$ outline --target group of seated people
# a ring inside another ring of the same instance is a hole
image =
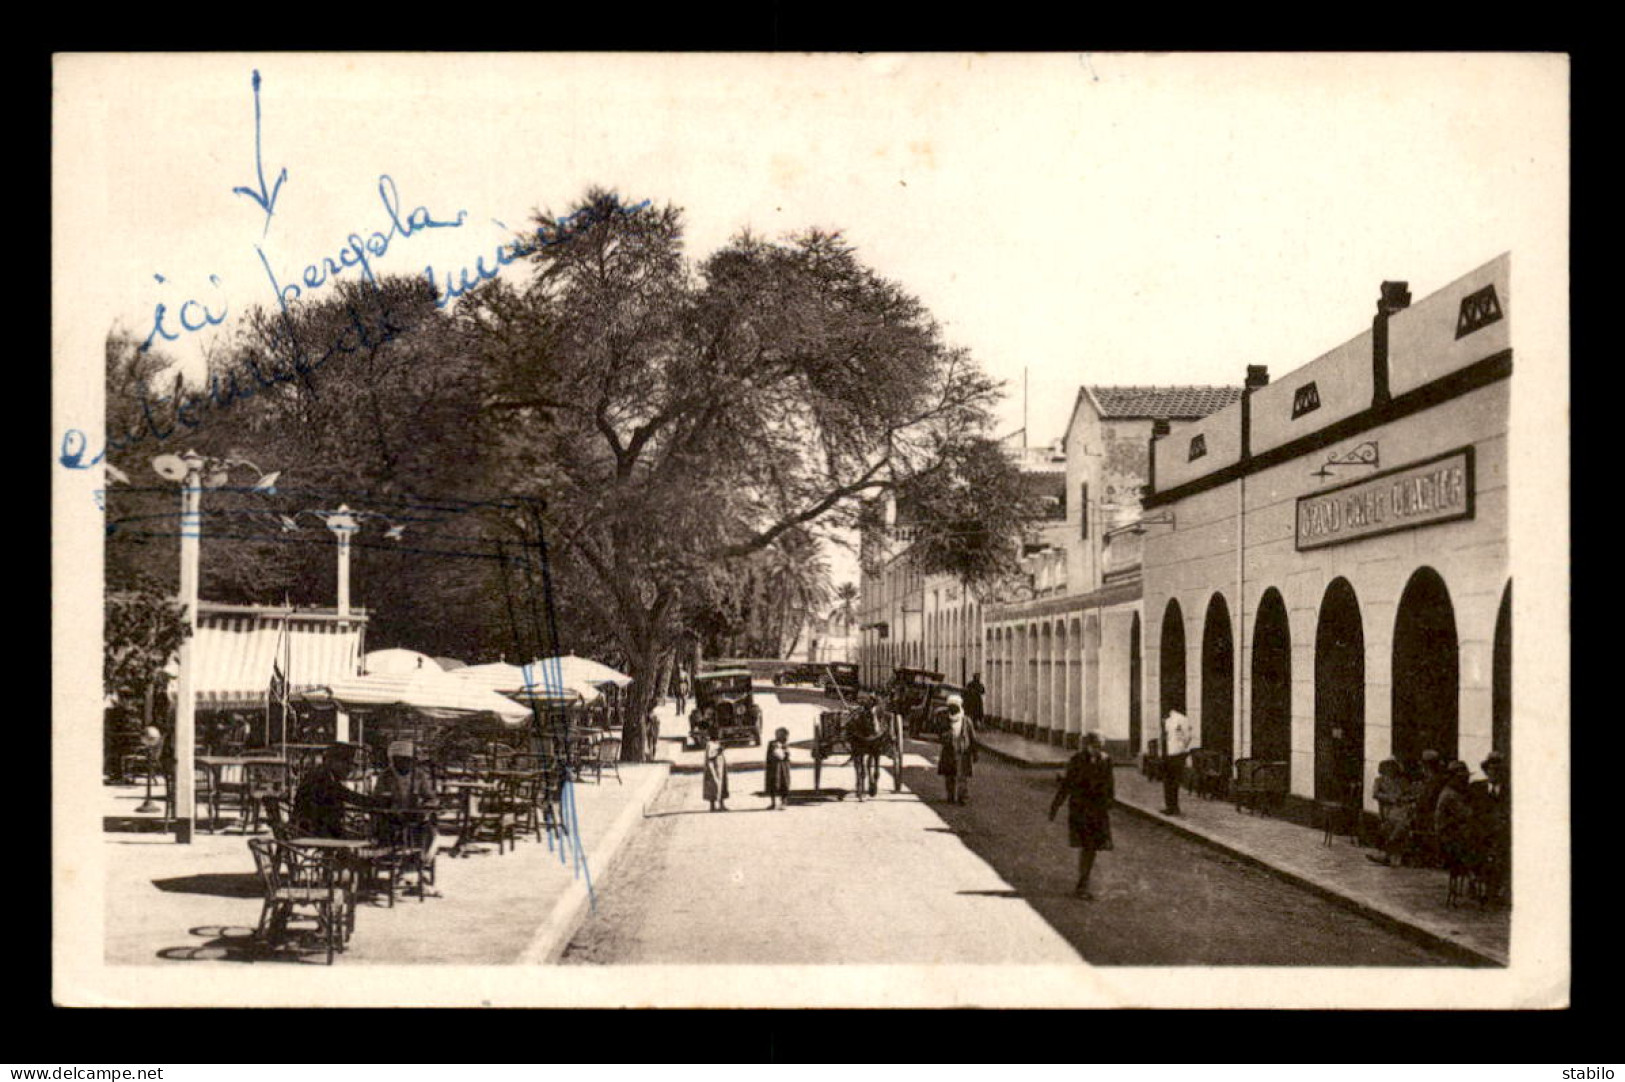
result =
[[[1511,831],[1510,770],[1506,756],[1493,750],[1481,765],[1485,777],[1473,781],[1467,764],[1459,760],[1446,763],[1430,749],[1411,765],[1392,759],[1380,762],[1373,795],[1379,807],[1379,843],[1382,855],[1368,854],[1368,859],[1383,865],[1443,866],[1470,874],[1482,885],[1487,901],[1504,900],[1510,866]]]
[[[417,758],[413,741],[397,741],[389,746],[390,768],[381,776],[377,792],[370,794],[355,790],[345,783],[354,770],[361,746],[348,743],[336,743],[327,748],[320,763],[302,779],[295,794],[291,814],[294,831],[301,836],[323,838],[343,838],[349,836],[345,810],[417,810],[435,807],[437,796],[431,773]]]

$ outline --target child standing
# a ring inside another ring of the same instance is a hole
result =
[[[767,746],[765,769],[767,794],[770,799],[769,810],[783,810],[787,805],[787,800],[790,789],[790,754],[788,744],[788,729],[780,728],[775,731],[775,739]]]

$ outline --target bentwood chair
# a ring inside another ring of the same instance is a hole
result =
[[[194,768],[194,819],[203,819],[203,813],[207,812],[208,832],[213,833],[218,815],[212,772],[202,766]],[[177,816],[176,808],[175,767],[172,762],[165,766],[165,821],[173,819]],[[198,829],[204,829],[202,821]]]
[[[365,859],[367,873],[374,882],[381,880],[387,882],[387,905],[392,909],[397,889],[405,889],[401,883],[402,876],[414,875],[420,903],[434,879],[434,851],[436,838],[432,808],[419,814],[380,810],[376,814],[376,846],[362,851],[361,856]]]
[[[515,791],[515,778],[500,778],[493,781],[490,788],[468,793],[467,798],[470,802],[467,818],[468,822],[466,837],[471,841],[494,840],[499,855],[504,852],[504,841],[511,849],[516,847],[519,799]]]
[[[618,764],[621,755],[622,741],[620,737],[606,737],[597,742],[596,753],[596,772],[600,781],[604,770],[608,769],[613,772],[618,784],[623,784],[618,768]]]
[[[1339,799],[1317,801],[1324,822],[1323,846],[1331,846],[1336,836],[1347,835],[1352,843],[1358,843],[1360,828],[1362,782],[1356,779],[1343,784]]]
[[[289,799],[284,795],[272,795],[264,798],[260,803],[260,807],[273,838],[278,841],[287,841],[292,837],[290,823],[291,819]]]
[[[244,768],[246,791],[243,830],[257,832],[268,801],[285,796],[289,792],[286,764],[279,761],[246,764]]]
[[[349,926],[346,893],[333,861],[319,854],[307,853],[279,842],[256,838],[248,841],[264,890],[264,903],[255,937],[274,950],[287,940],[289,922],[302,916],[313,919],[329,966],[333,963],[335,953],[343,950]]]

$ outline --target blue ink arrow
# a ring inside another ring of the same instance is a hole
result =
[[[274,186],[267,190],[261,151],[261,117],[260,96],[261,76],[257,68],[253,73],[252,80],[255,102],[256,150],[256,164],[259,186],[258,190],[240,186],[232,188],[233,193],[249,197],[261,207],[267,217],[262,237],[268,232],[269,224],[280,188],[288,176],[287,168],[282,169]]]

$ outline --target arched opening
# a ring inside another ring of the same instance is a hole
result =
[[[1291,665],[1290,632],[1286,609],[1279,591],[1273,588],[1266,590],[1260,601],[1252,640],[1250,753],[1252,757],[1272,761],[1288,761],[1290,753]]]
[[[1403,761],[1417,759],[1424,750],[1433,749],[1446,761],[1457,759],[1459,711],[1459,651],[1453,607],[1443,580],[1432,568],[1421,567],[1411,576],[1401,597],[1396,617],[1393,645],[1392,695],[1393,755]]]
[[[1350,784],[1361,782],[1363,773],[1365,676],[1363,626],[1358,601],[1351,584],[1339,577],[1329,585],[1323,598],[1317,624],[1315,648],[1315,798],[1321,800],[1342,800]]]
[[[1511,677],[1512,653],[1511,620],[1512,620],[1510,581],[1504,590],[1495,625],[1492,660],[1492,749],[1510,757],[1511,751],[1512,697]]]
[[[1171,599],[1165,608],[1160,637],[1160,692],[1159,721],[1173,711],[1186,712],[1186,650],[1182,611],[1176,600]]]
[[[1201,720],[1201,748],[1233,754],[1234,710],[1234,647],[1228,607],[1222,594],[1215,594],[1211,599],[1205,616],[1202,647]]]
[[[1130,632],[1129,655],[1129,741],[1131,754],[1138,756],[1141,751],[1142,730],[1141,701],[1142,666],[1141,643],[1141,621],[1138,612],[1133,615]]]

